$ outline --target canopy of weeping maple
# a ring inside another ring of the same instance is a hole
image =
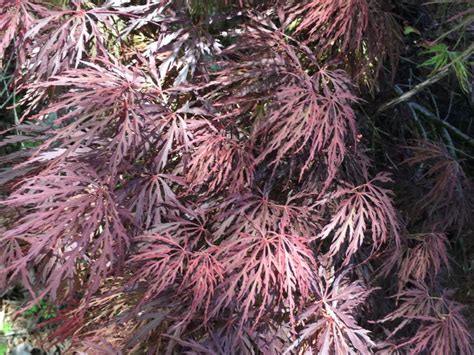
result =
[[[394,202],[393,179],[386,165],[372,161],[376,147],[370,147],[369,120],[361,105],[396,75],[404,33],[393,2],[373,0],[245,1],[79,1],[47,3],[33,0],[0,0],[0,63],[12,76],[15,124],[4,132],[0,147],[17,147],[0,157],[4,211],[17,211],[0,233],[0,257],[2,288],[18,282],[31,293],[30,305],[45,298],[58,307],[51,340],[73,339],[73,349],[99,353],[156,353],[265,354],[296,353],[347,354],[394,353],[471,354],[470,337],[461,307],[443,286],[442,276],[449,268],[448,246],[454,231],[462,231],[468,223],[470,181],[461,161],[438,141],[416,140],[401,149],[407,158],[400,168],[419,178],[423,198],[412,199],[416,214]]]

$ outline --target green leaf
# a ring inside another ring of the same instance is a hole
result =
[[[420,35],[420,32],[415,28],[411,26],[409,26],[408,25],[404,27],[404,35],[408,35],[412,33],[416,33],[416,34]]]
[[[213,63],[212,65],[211,63],[210,70],[213,72],[215,72],[219,70],[220,68],[218,64]]]
[[[23,315],[27,316],[31,316],[37,314],[41,308],[36,304],[29,309],[24,312]]]
[[[287,30],[290,32],[294,31],[301,21],[301,18],[297,18],[294,20],[288,25]]]
[[[469,77],[468,62],[464,59],[462,53],[454,51],[450,51],[447,45],[442,43],[429,47],[423,54],[433,55],[419,66],[424,67],[433,67],[431,74],[433,74],[439,71],[449,65],[453,68],[458,81],[461,88],[465,93],[469,92]]]
[[[13,331],[13,327],[11,323],[7,321],[6,320],[3,324],[2,328],[2,332],[5,334],[11,333]]]

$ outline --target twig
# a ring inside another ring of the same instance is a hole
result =
[[[422,123],[418,117],[417,113],[409,104],[408,107],[416,124],[419,128],[424,139],[427,140],[428,138],[427,133]],[[394,89],[397,93],[401,95],[403,93],[401,89],[396,84],[394,88]]]
[[[377,109],[376,114],[377,115],[386,110],[390,108],[408,100],[415,95],[429,86],[437,82],[445,77],[449,72],[449,68],[445,67],[435,75],[429,78],[423,82],[415,86],[410,90],[398,97],[387,102],[382,105]]]
[[[454,144],[452,139],[448,131],[445,127],[442,127],[442,134],[446,141],[446,144],[450,153],[453,158],[457,159],[457,156]]]
[[[431,121],[444,127],[463,140],[472,146],[474,146],[474,139],[457,128],[445,121],[439,118],[431,112],[424,107],[414,102],[407,102],[408,105],[415,110],[421,113],[428,119]]]
[[[471,44],[463,53],[450,63],[443,68],[437,73],[421,83],[413,87],[414,88],[398,97],[391,100],[381,105],[376,111],[375,116],[386,110],[403,102],[408,100],[415,95],[427,87],[437,82],[447,76],[450,71],[451,67],[457,62],[466,58],[468,58],[473,54],[474,50],[474,44]]]

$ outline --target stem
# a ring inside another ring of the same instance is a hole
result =
[[[423,114],[426,118],[435,123],[447,129],[470,145],[474,147],[474,139],[457,128],[445,121],[439,118],[431,112],[424,107],[416,103],[412,102],[406,103],[415,110]]]
[[[463,60],[470,57],[470,56],[474,51],[474,44],[471,44],[460,56],[455,59],[450,63],[443,68],[437,73],[421,83],[417,85],[407,92],[398,97],[387,102],[383,104],[377,109],[376,114],[377,115],[386,110],[403,102],[407,101],[416,94],[447,76],[452,66],[458,61]]]

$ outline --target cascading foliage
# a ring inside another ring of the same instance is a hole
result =
[[[441,144],[416,140],[405,168],[423,169],[425,195],[415,201],[418,213],[408,217],[394,204],[392,177],[369,159],[365,130],[366,118],[359,109],[363,96],[390,81],[400,56],[402,30],[386,1],[371,0],[253,1],[111,1],[106,3],[75,1],[55,5],[33,0],[0,0],[0,58],[4,70],[12,73],[19,100],[13,109],[20,114],[14,127],[4,132],[0,146],[15,144],[22,147],[1,157],[0,180],[7,194],[1,205],[17,214],[0,233],[0,262],[3,287],[18,282],[30,291],[32,303],[47,299],[58,307],[52,340],[73,339],[73,348],[91,353],[327,354],[471,354],[469,330],[451,291],[444,288],[440,275],[448,269],[449,232],[462,229],[469,216],[467,193],[470,184],[460,164]]]

